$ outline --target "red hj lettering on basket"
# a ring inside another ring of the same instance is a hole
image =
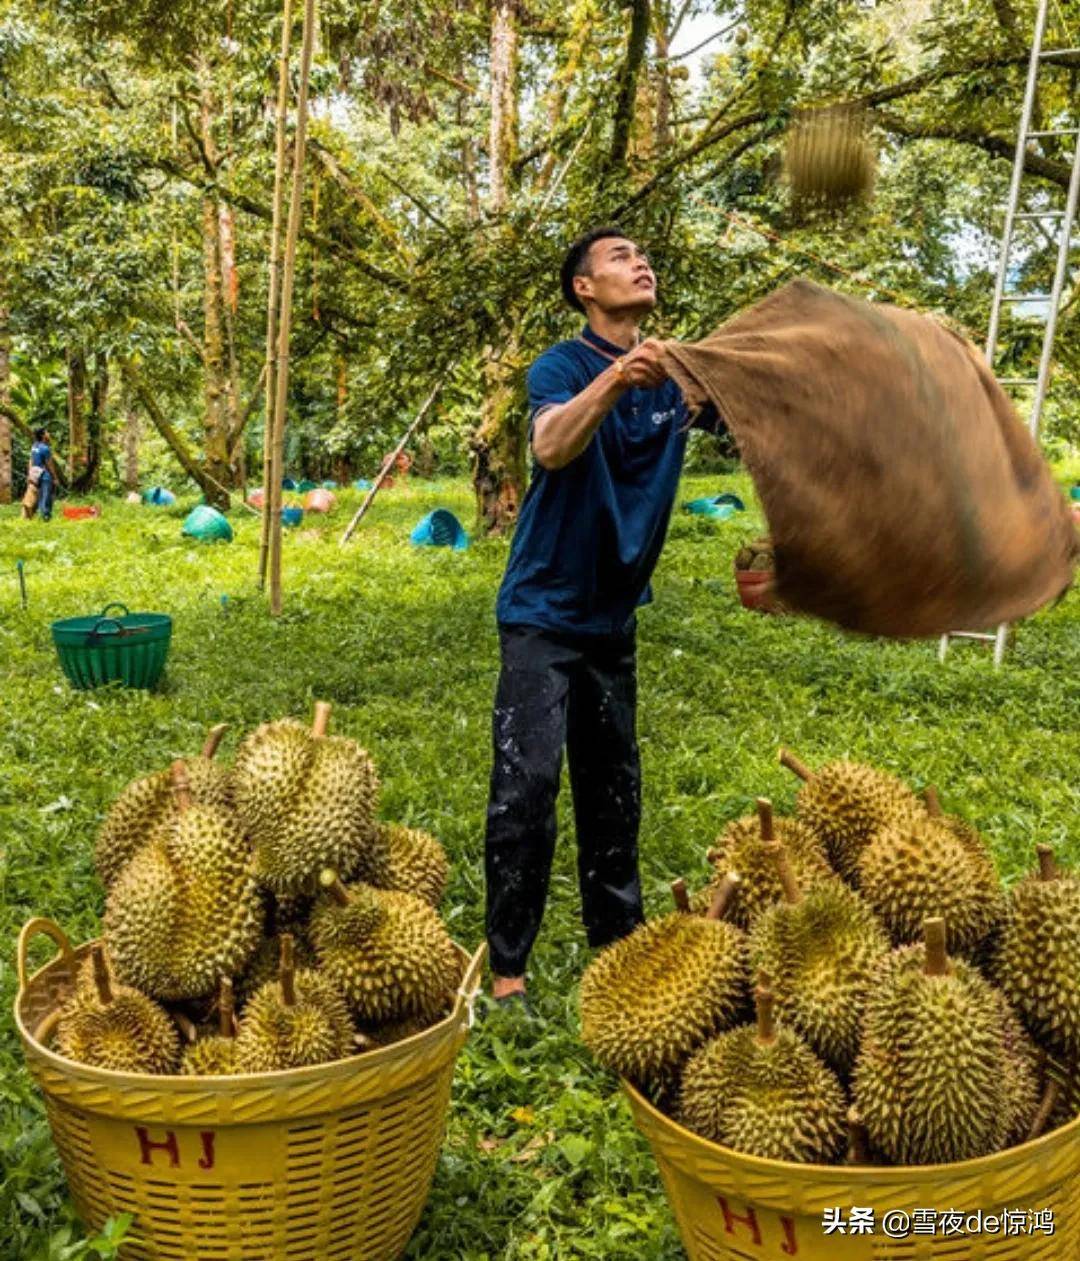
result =
[[[750,1233],[750,1242],[759,1247],[764,1243],[757,1215],[752,1207],[748,1207],[744,1215],[734,1214],[725,1197],[717,1196],[717,1200],[723,1214],[725,1230],[729,1235],[737,1235],[737,1227],[746,1227]],[[798,1252],[798,1245],[795,1233],[795,1224],[792,1218],[782,1216],[778,1219],[783,1231],[784,1238],[781,1244],[781,1252],[788,1256],[796,1256]]]
[[[140,1160],[143,1165],[154,1165],[154,1152],[162,1152],[168,1155],[170,1168],[180,1168],[181,1158],[178,1140],[174,1130],[166,1131],[165,1138],[160,1141],[151,1140],[147,1127],[137,1126],[135,1132],[140,1147]],[[213,1169],[215,1162],[215,1131],[201,1131],[199,1135],[201,1146],[201,1154],[197,1161],[199,1169],[208,1170]]]

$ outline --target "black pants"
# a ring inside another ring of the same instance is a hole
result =
[[[487,935],[493,972],[503,976],[521,975],[542,921],[556,839],[556,804],[564,744],[567,750],[578,843],[578,864],[583,916],[590,946],[602,946],[630,932],[643,918],[637,856],[641,801],[640,767],[635,732],[636,702],[635,633],[611,637],[570,637],[528,627],[504,627],[500,629],[501,666],[493,717],[494,756],[486,830]]]

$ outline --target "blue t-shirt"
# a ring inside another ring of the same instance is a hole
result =
[[[31,446],[30,456],[32,466],[47,469],[47,465],[51,455],[51,449],[48,444],[41,442],[36,442]]]
[[[682,467],[687,440],[688,409],[678,386],[670,379],[655,389],[632,388],[626,391],[596,429],[586,449],[562,469],[549,470],[534,462],[530,484],[523,502],[496,608],[499,625],[530,625],[564,633],[611,635],[627,630],[636,606],[651,600],[649,582],[664,541]],[[535,360],[527,375],[531,425],[540,409],[571,400],[625,351],[586,327],[581,338],[556,344]],[[710,429],[717,425],[714,411],[694,422]]]

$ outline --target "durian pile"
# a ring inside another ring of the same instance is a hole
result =
[[[743,571],[770,572],[775,569],[775,563],[773,545],[770,537],[765,536],[754,540],[741,547],[735,556],[734,563],[736,570]]]
[[[370,756],[354,740],[329,734],[330,705],[319,701],[311,727],[289,718],[264,724],[243,738],[231,768],[214,759],[225,728],[213,728],[200,755],[131,783],[110,807],[96,839],[95,865],[107,892],[102,940],[84,961],[55,1029],[59,1053],[86,1064],[131,1073],[215,1076],[295,1069],[349,1057],[418,1033],[449,1013],[461,976],[460,958],[437,910],[448,880],[448,863],[441,844],[428,833],[377,820],[378,777]]]
[[[1034,870],[1007,891],[1001,886],[987,843],[968,822],[944,813],[933,787],[920,796],[898,778],[864,764],[839,760],[812,771],[784,750],[779,760],[802,780],[792,818],[775,817],[769,800],[758,799],[756,815],[731,822],[707,854],[713,877],[693,895],[677,880],[674,912],[646,923],[596,956],[583,975],[580,998],[583,1041],[604,1066],[633,1082],[684,1127],[723,1146],[758,1157],[814,1164],[918,1165],[975,1159],[1033,1139],[1070,1121],[1080,1110],[1080,1092],[1064,1083],[1077,1080],[1080,1057],[1080,873],[1061,869],[1050,845],[1036,845]]]

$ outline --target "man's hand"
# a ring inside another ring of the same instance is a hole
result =
[[[668,378],[668,374],[661,361],[662,351],[662,343],[657,339],[650,338],[643,341],[636,347],[621,358],[622,368],[622,378],[627,385],[639,388],[657,388]]]

